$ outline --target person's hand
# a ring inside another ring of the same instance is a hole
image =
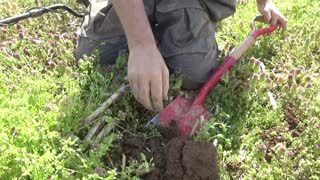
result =
[[[283,14],[268,0],[257,0],[257,4],[258,10],[264,18],[264,22],[269,24],[272,25],[272,26],[278,24],[276,23],[280,23],[281,27],[285,30],[287,26],[287,20]]]
[[[168,99],[167,95],[169,87],[169,74],[168,69],[156,45],[152,45],[148,47],[137,47],[130,49],[128,64],[128,78],[131,88],[136,99],[148,109],[155,111],[161,111],[163,107],[163,101]]]

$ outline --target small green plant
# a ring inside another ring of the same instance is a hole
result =
[[[123,170],[121,174],[121,179],[125,179],[136,180],[140,179],[140,176],[146,174],[150,172],[154,166],[154,164],[152,161],[152,159],[148,161],[146,157],[142,152],[141,155],[141,159],[140,161],[134,160],[130,161],[129,166],[128,166],[124,168],[123,166]]]

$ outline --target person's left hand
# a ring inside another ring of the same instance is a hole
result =
[[[280,23],[280,24],[283,29],[286,29],[288,20],[285,17],[269,0],[257,0],[257,6],[258,10],[264,18],[264,22],[269,24],[272,25],[272,26],[278,24],[276,23]]]

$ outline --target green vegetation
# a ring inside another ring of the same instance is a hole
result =
[[[87,142],[81,141],[92,125],[80,126],[80,120],[91,113],[105,101],[124,81],[125,70],[119,64],[111,69],[96,66],[95,58],[89,57],[77,65],[73,56],[76,40],[76,28],[81,21],[68,14],[51,13],[43,16],[22,21],[16,25],[0,28],[0,179],[120,179],[138,179],[137,170],[149,169],[153,162],[142,155],[140,160],[131,160],[124,168],[116,168],[121,161],[113,158],[112,154],[119,145],[124,134],[133,134],[146,137],[158,135],[156,131],[142,129],[147,121],[153,114],[145,110],[135,102],[131,94],[127,93],[103,113],[102,119],[114,127],[111,133],[100,143],[90,142],[95,148],[86,151]],[[289,21],[287,30],[284,34],[279,31],[259,38],[254,45],[212,91],[206,101],[206,107],[216,114],[195,136],[196,140],[217,141],[221,179],[320,179],[320,173],[320,49],[318,44],[320,40],[320,0],[297,0],[293,2],[288,0],[273,0],[278,8],[285,14]],[[239,44],[250,31],[249,21],[257,13],[254,1],[239,1],[237,12],[234,16],[220,23],[217,35],[222,57]],[[0,1],[0,19],[16,14],[36,5],[33,0]],[[75,1],[50,1],[50,3],[59,2],[81,9]],[[171,91],[171,95],[175,94],[180,81],[177,81]],[[49,1],[41,1],[41,5],[49,5]]]

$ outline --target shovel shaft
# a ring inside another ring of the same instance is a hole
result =
[[[196,96],[193,101],[193,106],[199,105],[203,105],[206,96],[213,86],[219,81],[223,74],[229,70],[236,62],[245,52],[250,46],[254,43],[255,39],[261,35],[275,31],[279,26],[279,24],[266,28],[260,29],[256,29],[255,25],[253,24],[254,20],[253,19],[252,25],[252,29],[253,29],[249,36],[246,37],[244,41],[240,44],[238,48],[235,49],[215,71],[209,78],[206,82],[202,87]]]
[[[213,86],[219,81],[221,77],[227,70],[231,68],[234,63],[235,65],[236,60],[234,57],[230,56],[224,61],[224,63],[220,65],[210,77],[206,83],[204,84],[198,93],[195,97],[193,102],[193,106],[200,105],[202,105],[204,102],[206,96]]]
[[[239,46],[239,47],[234,50],[229,57],[227,57],[223,63],[219,66],[202,87],[199,92],[195,98],[193,102],[193,105],[202,105],[204,102],[206,96],[213,86],[215,86],[217,82],[221,79],[222,75],[229,70],[244,53],[254,42],[255,38],[253,36],[249,35]]]

